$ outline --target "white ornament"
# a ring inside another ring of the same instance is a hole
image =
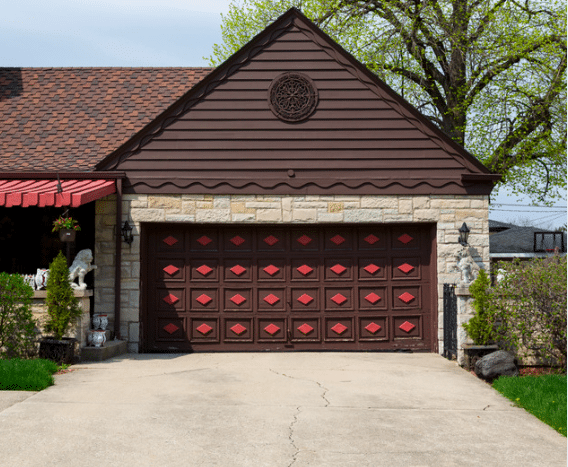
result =
[[[97,268],[97,265],[91,265],[93,258],[92,251],[89,249],[85,249],[80,251],[76,256],[69,270],[70,270],[69,279],[73,288],[80,290],[85,290],[87,286],[84,280],[85,275],[89,272]],[[78,284],[73,283],[75,279],[78,279]]]

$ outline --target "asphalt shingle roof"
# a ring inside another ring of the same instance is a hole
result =
[[[91,171],[97,163],[129,139],[212,71],[212,68],[142,68],[0,68],[0,171]]]

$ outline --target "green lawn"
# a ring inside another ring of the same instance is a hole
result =
[[[18,359],[11,359],[9,360],[0,360],[0,390],[40,391],[54,384],[53,373],[57,372],[59,368],[56,363],[49,360],[41,359],[24,360]]]
[[[542,375],[540,376],[508,377],[501,377],[492,384],[494,388],[517,405],[523,408],[563,435],[567,437],[567,375]]]

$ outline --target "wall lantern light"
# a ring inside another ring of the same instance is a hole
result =
[[[133,229],[126,220],[121,230],[122,235],[125,242],[130,245],[133,241],[133,235],[132,231]]]
[[[470,231],[470,229],[468,228],[466,223],[464,222],[462,226],[460,227],[459,232],[459,243],[463,246],[467,246],[468,244],[468,239]]]

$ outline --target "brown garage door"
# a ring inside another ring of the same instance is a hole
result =
[[[155,224],[144,227],[145,300],[143,304],[143,347],[149,351],[277,350],[358,350],[409,348],[435,351],[435,263],[433,259],[434,227],[430,225],[298,226],[188,226]]]

